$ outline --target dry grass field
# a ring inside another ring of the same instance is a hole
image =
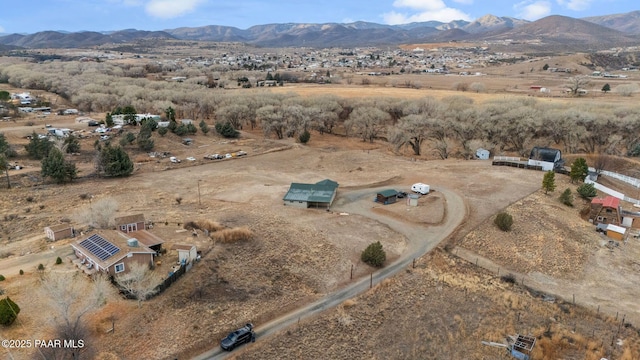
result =
[[[84,178],[63,186],[39,182],[39,162],[25,162],[25,169],[12,173],[13,189],[2,189],[0,232],[0,270],[7,278],[0,287],[23,308],[15,325],[2,331],[3,338],[48,338],[52,336],[44,315],[51,304],[45,296],[32,296],[41,279],[35,268],[41,262],[51,272],[74,271],[72,264],[54,265],[55,256],[69,254],[68,240],[52,244],[44,241],[42,227],[66,219],[74,221],[77,212],[88,211],[91,205],[79,195],[91,193],[93,201],[113,198],[119,205],[117,216],[142,213],[157,225],[151,231],[166,240],[165,248],[179,242],[194,242],[203,253],[202,261],[163,294],[141,304],[111,295],[104,306],[84,318],[90,329],[91,359],[186,359],[215,346],[228,331],[250,320],[258,326],[347,285],[352,264],[357,278],[369,275],[371,268],[359,261],[360,252],[371,242],[381,241],[391,262],[406,250],[406,238],[383,224],[359,215],[339,215],[339,207],[330,212],[283,207],[281,200],[291,182],[314,182],[327,178],[339,182],[338,199],[351,191],[383,186],[407,191],[414,182],[427,182],[435,190],[412,209],[403,202],[385,206],[370,202],[361,204],[377,214],[428,227],[446,217],[446,205],[437,188],[452,189],[463,197],[468,210],[464,224],[438,249],[418,260],[415,266],[328,312],[233,352],[233,356],[244,359],[331,358],[385,359],[507,359],[504,349],[481,346],[481,340],[501,342],[507,335],[528,334],[538,337],[533,359],[640,359],[636,278],[640,242],[634,240],[611,250],[580,216],[580,200],[570,209],[556,199],[562,190],[576,187],[558,174],[558,190],[548,196],[539,190],[543,173],[519,169],[494,167],[486,161],[408,159],[393,153],[388,144],[314,133],[306,147],[291,140],[270,140],[257,131],[244,131],[240,140],[229,141],[213,135],[195,135],[193,145],[183,146],[175,134],[156,139],[156,149],[171,149],[172,154],[183,159],[192,155],[197,161],[175,164],[134,152],[135,172],[125,179]],[[305,96],[332,94],[345,97],[382,96],[401,98],[469,96],[479,103],[496,98],[531,95],[527,87],[544,79],[516,73],[483,77],[487,93],[456,92],[451,89],[460,76],[420,77],[420,90],[387,85],[299,85],[265,89],[276,92],[293,92]],[[238,242],[213,241],[200,232],[195,238],[178,224],[196,220],[215,221],[228,228],[247,228],[254,234],[252,239]],[[25,144],[24,136],[46,124],[87,129],[68,117],[51,116],[27,127],[23,121],[1,123],[0,128],[12,144]],[[514,228],[509,234],[497,231],[491,217],[504,208],[515,216]],[[247,151],[248,157],[215,162],[202,159],[205,154]],[[92,173],[91,156],[79,156],[80,177]],[[458,247],[483,259],[479,266],[456,255]],[[35,349],[5,352],[16,360],[37,356]],[[552,97],[543,101],[594,101],[600,94],[578,99]],[[501,281],[500,275],[513,273],[517,284]],[[94,138],[85,139],[82,149],[91,149]],[[554,294],[555,302],[543,301],[543,293]],[[548,79],[559,87],[564,79]],[[166,272],[165,262],[155,271]],[[105,114],[89,114],[102,120]]]

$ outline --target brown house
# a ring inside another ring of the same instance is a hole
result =
[[[145,230],[145,219],[143,214],[134,214],[136,215],[131,215],[120,217],[114,219],[117,229],[125,233],[128,233],[134,231]]]
[[[110,275],[115,275],[126,272],[133,263],[146,264],[152,264],[155,251],[140,243],[137,239],[133,238],[122,232],[110,230],[105,230],[98,233],[94,233],[71,244],[77,258],[74,262],[86,273],[90,274],[101,272]]]
[[[64,223],[59,225],[49,226],[44,228],[45,236],[49,239],[53,241],[61,240],[61,239],[73,237],[75,235],[75,231],[73,227],[69,224]]]
[[[385,205],[395,203],[397,200],[397,196],[398,192],[395,190],[391,189],[387,189],[379,192],[376,195],[376,197],[375,201],[379,203],[381,203]]]
[[[620,199],[612,196],[608,196],[604,198],[594,198],[591,203],[591,208],[589,218],[592,223],[596,225],[601,224],[606,224],[621,225],[621,218]]]

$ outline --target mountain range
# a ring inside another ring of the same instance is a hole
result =
[[[387,25],[369,22],[335,23],[314,24],[310,23],[289,23],[256,25],[244,30],[229,26],[212,25],[199,27],[185,27],[160,31],[147,31],[132,29],[110,32],[85,31],[81,32],[45,31],[32,34],[13,34],[0,37],[0,49],[31,48],[80,48],[108,44],[121,44],[147,39],[225,42],[239,42],[266,47],[342,47],[392,45],[407,43],[454,41],[506,40],[517,41],[541,41],[547,44],[574,46],[604,46],[637,44],[640,39],[640,10],[628,13],[591,17],[580,19],[563,16],[553,15],[532,22],[516,18],[487,15],[470,22],[461,20],[444,23],[436,21],[420,22],[398,25]]]

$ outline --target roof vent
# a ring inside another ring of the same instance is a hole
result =
[[[138,247],[139,245],[138,240],[136,238],[132,238],[127,240],[127,245],[130,247]]]

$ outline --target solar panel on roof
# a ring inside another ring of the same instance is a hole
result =
[[[118,247],[108,241],[97,234],[93,234],[86,239],[79,243],[79,245],[84,247],[101,260],[105,260],[120,251]]]

